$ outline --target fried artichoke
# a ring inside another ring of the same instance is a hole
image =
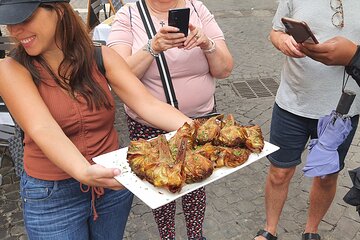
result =
[[[202,123],[197,130],[197,134],[196,139],[199,145],[200,144],[204,144],[208,142],[211,142],[215,141],[218,137],[221,129],[221,120],[223,119],[224,115],[219,115],[211,118]],[[195,120],[193,121],[197,121],[199,120]]]
[[[227,167],[236,167],[246,162],[252,152],[259,153],[263,150],[264,142],[260,126],[240,126],[234,119],[232,115],[228,115],[224,120],[224,115],[219,115],[209,119],[203,120],[194,120],[191,124],[185,123],[168,142],[164,135],[160,135],[156,138],[149,141],[141,139],[137,141],[131,141],[128,149],[127,158],[132,171],[140,178],[146,180],[155,186],[165,188],[174,193],[180,191],[184,183],[193,183],[201,181],[209,177],[213,173],[214,168]]]
[[[246,147],[255,153],[259,153],[263,150],[264,146],[264,140],[260,126],[256,125],[252,126],[247,126],[243,128],[246,132],[247,135],[245,143]]]
[[[202,181],[204,179],[208,178],[212,173],[214,168],[213,166],[213,162],[200,154],[193,152],[189,149],[186,153],[186,156],[184,166],[185,164],[184,170],[186,177],[186,183],[193,183]]]
[[[218,143],[218,145],[220,145],[229,147],[233,147],[240,146],[245,143],[246,139],[246,132],[242,127],[235,123],[235,121],[232,115],[228,115],[226,119],[224,121],[224,125],[219,134]]]

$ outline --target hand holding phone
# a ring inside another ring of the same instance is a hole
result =
[[[299,21],[294,19],[283,17],[281,20],[285,27],[288,34],[289,33],[294,38],[297,43],[310,42],[317,44],[319,43],[307,24],[303,21]]]
[[[189,18],[190,13],[190,9],[188,8],[179,8],[175,9],[171,9],[169,10],[168,19],[168,25],[171,26],[177,27],[185,36],[185,38],[188,34]]]

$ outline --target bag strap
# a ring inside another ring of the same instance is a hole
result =
[[[160,75],[167,102],[169,104],[176,108],[178,108],[178,104],[172,82],[171,77],[166,60],[165,55],[162,51],[160,54],[159,52],[159,57],[156,57],[156,61]],[[151,39],[155,36],[156,32],[155,28],[151,19],[145,0],[141,0],[136,2],[137,7],[138,9],[145,28],[149,39]]]
[[[106,72],[103,61],[102,50],[101,46],[103,45],[96,42],[94,42],[95,52],[95,59],[97,66],[99,70],[102,74],[103,75],[105,76]]]

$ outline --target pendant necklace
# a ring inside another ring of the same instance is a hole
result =
[[[153,14],[159,21],[159,16],[161,16],[161,14],[152,7],[151,4],[148,4],[148,5],[153,13]],[[166,25],[164,20],[160,20],[160,24],[162,28],[163,27]],[[177,0],[175,5],[172,7],[170,8],[177,8],[178,4],[179,4],[179,0]]]

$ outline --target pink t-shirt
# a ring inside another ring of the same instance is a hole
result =
[[[214,106],[215,79],[210,75],[208,62],[204,53],[199,47],[189,50],[174,48],[170,49],[165,52],[166,59],[181,112],[188,116],[198,116],[210,112]],[[125,44],[131,46],[133,54],[143,48],[148,39],[143,23],[135,3],[128,3],[117,12],[107,43],[109,47],[119,44]],[[192,0],[194,7],[191,3],[191,0],[186,0],[186,7],[190,8],[190,23],[201,28],[208,37],[214,40],[224,39],[223,33],[216,22],[213,15],[209,11],[200,1]],[[157,65],[154,60],[141,79],[142,82],[151,93],[157,98],[165,102],[166,99]],[[141,119],[130,109],[126,107],[127,114],[133,119],[142,123],[146,123]],[[157,31],[161,28],[160,20],[152,16],[153,25]],[[167,24],[167,20],[163,21]]]

